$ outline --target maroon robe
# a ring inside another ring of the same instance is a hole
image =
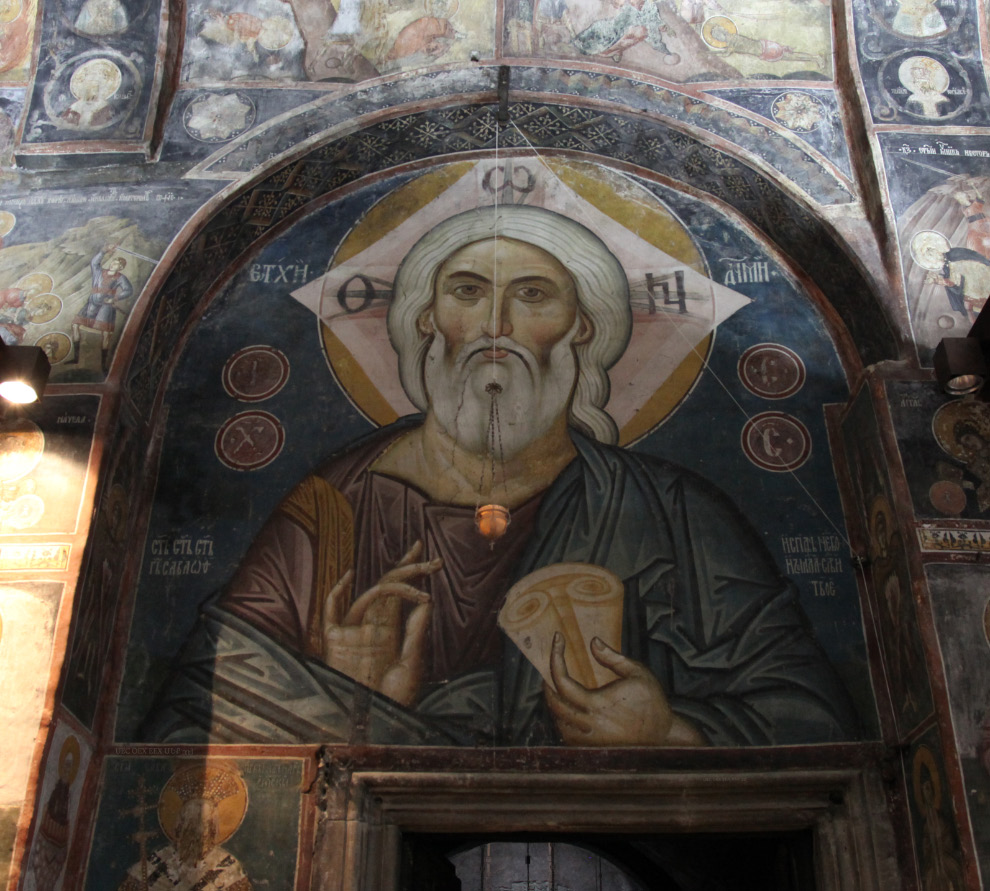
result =
[[[316,476],[330,484],[346,500],[353,517],[353,600],[377,583],[418,540],[423,542],[422,562],[441,556],[444,565],[437,573],[412,583],[431,595],[434,608],[426,646],[425,685],[439,683],[481,668],[496,668],[502,659],[503,637],[496,620],[517,563],[530,537],[541,499],[540,495],[514,510],[507,531],[494,548],[477,532],[473,508],[434,503],[415,486],[370,469],[375,460],[405,431],[390,435],[377,437],[325,465]],[[264,630],[289,648],[313,654],[322,610],[317,593],[329,590],[341,571],[322,579],[316,528],[288,506],[290,496],[268,521],[221,598],[219,606]]]

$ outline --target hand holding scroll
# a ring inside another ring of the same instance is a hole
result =
[[[591,653],[598,662],[612,671],[618,678],[596,689],[589,689],[573,679],[568,672],[564,657],[565,647],[564,637],[557,632],[553,640],[550,662],[550,669],[553,685],[545,684],[545,695],[563,741],[569,745],[596,746],[685,746],[704,745],[704,740],[693,726],[672,712],[662,686],[646,666],[621,654],[596,637],[591,644]]]
[[[517,582],[509,591],[498,621],[501,627],[544,678],[546,698],[564,743],[571,745],[598,746],[683,746],[704,744],[704,739],[688,721],[673,713],[662,685],[646,666],[621,654],[624,590],[623,581],[602,566],[580,563],[557,563],[538,569]]]

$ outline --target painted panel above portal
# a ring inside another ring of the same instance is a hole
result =
[[[468,161],[378,182],[304,218],[237,271],[193,334],[165,400],[183,404],[183,424],[166,430],[116,729],[120,740],[513,745],[770,745],[871,739],[875,726],[855,580],[847,559],[822,405],[846,398],[845,379],[822,318],[767,243],[756,240],[727,212],[672,189],[584,162]],[[475,529],[476,508],[487,500],[508,507],[511,522],[493,548]],[[646,700],[621,714],[609,702],[633,676],[645,680]],[[746,646],[765,631],[771,644]],[[594,718],[577,717],[584,700]]]
[[[761,79],[832,80],[831,14],[827,5],[786,1],[727,0],[724,4],[693,0],[674,5],[648,0],[510,0],[502,7],[479,0],[428,0],[400,3],[346,1],[320,4],[305,0],[293,0],[287,5],[276,0],[243,0],[226,6],[213,0],[197,0],[188,10],[182,80],[188,82],[299,82],[353,83],[437,65],[504,58],[605,65],[677,82]]]

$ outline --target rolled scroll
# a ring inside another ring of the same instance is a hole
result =
[[[621,650],[624,584],[615,574],[597,565],[578,563],[559,563],[547,566],[528,574],[510,589],[498,618],[499,625],[550,686],[554,686],[550,672],[550,655],[554,633],[561,632],[565,642],[565,659],[569,675],[588,689],[595,689],[615,679],[616,675],[597,661],[591,653],[589,644],[596,636],[615,649]]]

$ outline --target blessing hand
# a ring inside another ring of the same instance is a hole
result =
[[[424,646],[432,609],[430,596],[410,583],[430,575],[442,568],[442,560],[419,561],[423,544],[418,540],[393,569],[385,573],[377,583],[352,602],[353,571],[346,572],[327,595],[324,613],[323,636],[323,653],[326,664],[406,706],[414,701],[422,681]],[[416,604],[403,623],[402,617],[402,601]]]
[[[559,632],[554,636],[549,667],[556,690],[545,684],[545,695],[563,741],[569,745],[594,746],[684,746],[705,745],[705,740],[693,725],[673,712],[661,684],[646,666],[623,655],[595,637],[591,645],[591,653],[598,662],[615,673],[617,679],[597,689],[588,689],[569,676],[564,658],[565,643]]]

